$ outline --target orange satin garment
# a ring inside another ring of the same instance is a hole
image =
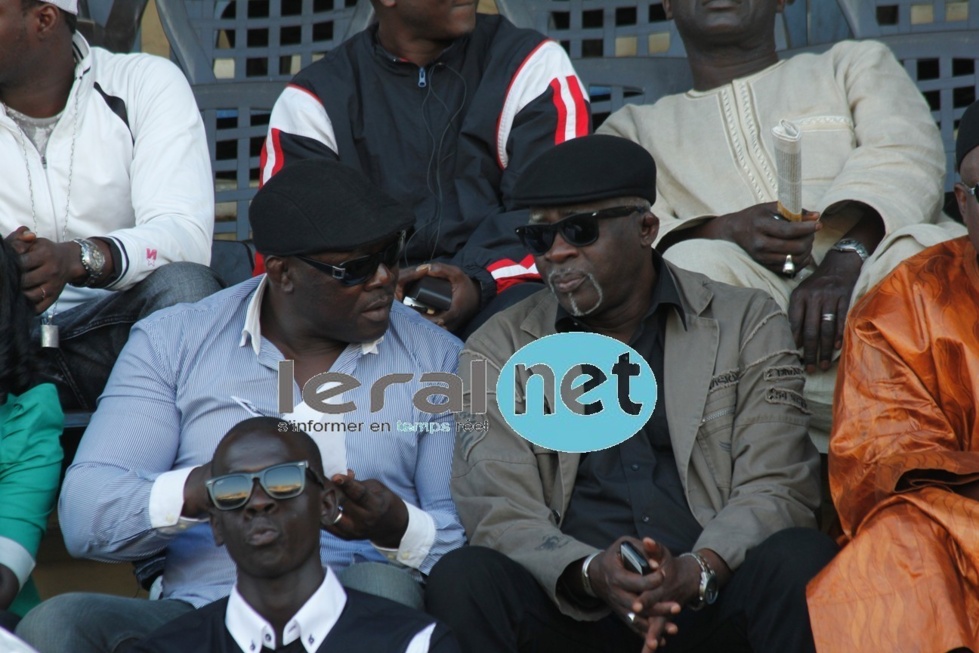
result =
[[[842,552],[808,587],[809,608],[818,652],[912,652],[943,653],[961,646],[979,651],[979,503],[950,491],[953,485],[979,480],[979,425],[976,406],[979,395],[979,269],[976,252],[968,238],[961,238],[932,247],[905,262],[859,303],[850,314],[834,402],[834,423],[829,456],[830,486],[844,531]]]

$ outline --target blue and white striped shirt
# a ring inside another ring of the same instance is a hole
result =
[[[183,530],[154,527],[150,507],[155,480],[174,470],[186,470],[209,462],[220,439],[235,424],[251,415],[232,396],[247,400],[259,413],[278,416],[277,377],[281,352],[259,332],[258,318],[264,284],[264,277],[244,281],[199,302],[164,309],[134,325],[65,479],[59,503],[59,517],[68,550],[74,555],[112,561],[137,560],[166,550],[162,597],[184,600],[198,607],[228,595],[235,581],[235,567],[224,549],[215,546],[209,524],[200,523]],[[343,351],[330,371],[350,374],[362,383],[343,397],[357,405],[342,421],[363,423],[362,429],[346,433],[347,463],[359,479],[377,478],[407,502],[421,509],[435,522],[435,538],[425,557],[410,565],[426,573],[444,553],[463,544],[465,535],[450,495],[449,484],[456,425],[451,413],[433,415],[416,409],[411,398],[422,387],[421,373],[456,372],[461,341],[394,301],[389,329],[375,348],[352,343]],[[321,546],[322,561],[337,570],[359,560],[387,560],[368,541],[343,541],[323,531]],[[383,409],[370,414],[370,387],[380,376],[393,373],[413,373],[412,381],[387,387]],[[427,432],[397,429],[399,424],[432,423]],[[370,423],[390,424],[390,430],[372,432]],[[302,393],[294,381],[294,397],[298,403]]]

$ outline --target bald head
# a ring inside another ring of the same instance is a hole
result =
[[[296,454],[296,459],[308,460],[310,468],[323,478],[324,473],[321,454],[319,448],[309,435],[300,430],[293,430],[288,422],[272,417],[253,417],[238,423],[227,432],[216,448],[211,464],[213,476],[223,474],[228,472],[226,460],[229,452],[235,448],[247,446],[254,442],[278,441]]]
[[[292,606],[287,614],[294,614],[322,582],[324,573],[320,556],[321,527],[336,522],[338,511],[335,490],[330,482],[322,480],[322,463],[318,446],[304,433],[292,430],[288,423],[275,418],[257,417],[239,423],[229,430],[217,447],[211,465],[211,498],[227,490],[237,503],[223,508],[212,502],[210,521],[215,544],[225,547],[238,568],[238,588],[245,600],[268,620],[268,612],[262,610],[264,599],[274,592],[282,600],[282,587],[288,588],[286,600]],[[286,485],[277,485],[278,475],[270,470],[291,465],[292,471],[286,473]],[[309,467],[300,472],[303,483],[296,487],[297,464],[305,460]],[[273,609],[280,610],[282,603],[276,603]],[[243,488],[242,475],[248,484]]]

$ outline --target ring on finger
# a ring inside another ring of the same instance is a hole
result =
[[[794,263],[792,254],[786,255],[782,270],[783,275],[788,276],[793,276],[796,272],[796,267]]]
[[[634,624],[635,623],[636,613],[629,611],[626,616],[630,623],[630,624]]]
[[[43,301],[46,299],[47,295],[45,288],[42,286],[40,287],[41,295],[41,300]]]
[[[339,523],[343,517],[343,510],[342,506],[337,506],[337,514],[333,521],[334,526],[335,525]]]
[[[835,322],[836,320],[836,314],[834,313],[824,313],[821,317],[822,321],[827,322]]]

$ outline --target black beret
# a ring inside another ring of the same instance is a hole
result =
[[[261,188],[251,202],[249,215],[255,246],[259,252],[266,255],[289,256],[333,251],[346,252],[384,240],[414,224],[414,216],[410,210],[373,185],[362,173],[335,160],[311,159],[287,165]]]
[[[637,197],[647,199],[652,205],[656,197],[656,167],[652,156],[641,146],[627,139],[606,135],[591,135],[564,142],[545,152],[530,163],[517,180],[514,191],[514,202],[521,207],[564,206],[620,197]]]
[[[961,165],[962,161],[969,152],[979,146],[979,101],[976,101],[967,108],[960,120],[956,142],[956,171]]]

